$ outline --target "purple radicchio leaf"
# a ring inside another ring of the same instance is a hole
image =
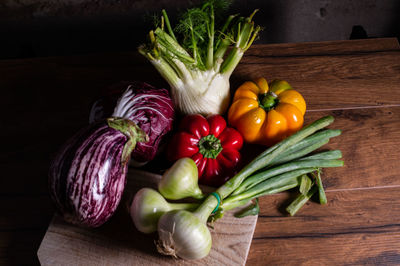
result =
[[[113,87],[110,95],[101,99],[94,103],[90,115],[89,121],[92,122],[112,116],[117,117],[121,117],[129,119],[139,126],[149,137],[149,141],[145,143],[138,143],[135,149],[132,153],[132,159],[137,163],[142,164],[154,159],[162,145],[164,136],[172,129],[174,114],[173,104],[168,91],[169,90],[156,88],[144,82],[122,82]],[[115,106],[114,111],[110,109]]]

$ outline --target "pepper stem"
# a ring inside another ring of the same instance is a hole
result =
[[[264,95],[261,100],[260,103],[264,109],[268,110],[268,111],[275,107],[278,103],[277,95],[273,92],[269,92],[265,94]]]
[[[222,150],[223,149],[220,140],[213,135],[212,134],[205,137],[201,138],[198,145],[199,149],[199,152],[204,156],[202,157],[216,159],[219,154]]]

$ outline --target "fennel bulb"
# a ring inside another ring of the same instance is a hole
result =
[[[149,41],[139,47],[139,52],[149,60],[170,86],[175,107],[183,114],[201,114],[206,116],[212,114],[222,114],[226,112],[230,101],[230,93],[229,78],[245,52],[251,45],[261,30],[260,26],[255,26],[252,19],[257,9],[247,18],[234,15],[229,16],[224,20],[220,20],[220,13],[227,5],[225,0],[206,0],[202,6],[189,9],[181,17],[177,26],[173,30],[165,10],[162,11],[161,24],[149,33]]]
[[[211,70],[204,73],[195,79],[187,83],[182,83],[180,87],[171,86],[171,94],[176,108],[185,114],[202,114],[206,115],[215,114],[223,114],[228,108],[230,101],[230,92],[229,77]]]

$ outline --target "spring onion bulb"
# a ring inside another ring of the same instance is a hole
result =
[[[175,107],[184,114],[222,114],[227,110],[230,99],[229,78],[241,59],[244,53],[251,45],[261,30],[260,26],[255,26],[252,19],[257,10],[246,18],[233,15],[223,18],[222,12],[228,5],[227,1],[221,0],[206,0],[202,6],[189,9],[181,17],[173,31],[165,9],[162,13],[161,24],[154,30],[150,31],[148,42],[139,47],[139,52],[147,58],[171,87],[171,92]]]
[[[183,209],[193,209],[199,204],[189,203],[168,203],[156,190],[149,188],[143,188],[136,193],[134,198],[130,207],[130,214],[135,226],[140,232],[145,233],[151,233],[157,231],[157,226],[159,218],[165,213],[172,210]]]
[[[175,211],[171,211],[164,214],[159,220],[158,227],[159,240],[157,242],[157,249],[161,254],[174,256],[175,257],[179,257],[187,260],[200,259],[208,255],[211,248],[212,242],[211,234],[206,225],[206,221],[200,219],[199,217],[192,213],[184,210],[179,210]]]
[[[189,197],[200,199],[204,197],[202,192],[198,185],[198,170],[196,165],[194,161],[190,158],[185,157],[178,160],[173,164],[173,166],[166,171],[158,184],[158,189],[161,194],[167,199],[173,200],[177,200]]]
[[[205,198],[205,200],[195,211],[191,212],[183,210],[171,211],[164,214],[161,217],[158,224],[158,231],[159,239],[156,244],[158,251],[162,254],[177,257],[188,260],[200,259],[208,255],[211,248],[212,240],[210,232],[207,226],[208,218],[218,202],[214,196]]]

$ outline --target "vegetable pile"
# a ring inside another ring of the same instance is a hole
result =
[[[116,211],[125,188],[128,165],[132,157],[135,168],[147,162],[159,160],[169,161],[169,168],[164,172],[157,188],[141,188],[130,204],[130,215],[135,226],[142,233],[158,232],[157,250],[161,253],[184,259],[200,259],[208,255],[212,246],[212,238],[207,225],[223,217],[226,211],[236,209],[234,215],[238,218],[259,213],[258,198],[283,191],[298,189],[299,196],[285,209],[292,216],[316,193],[321,204],[327,203],[321,176],[323,168],[343,166],[341,150],[317,151],[332,138],[341,135],[340,129],[326,129],[335,119],[331,116],[323,117],[303,127],[306,103],[302,95],[283,80],[275,80],[269,83],[263,78],[245,82],[236,91],[232,100],[230,96],[229,78],[245,52],[252,44],[261,29],[252,20],[256,10],[249,17],[227,16],[222,21],[220,15],[226,6],[223,1],[207,0],[202,6],[189,9],[180,19],[174,31],[164,9],[162,13],[161,23],[154,31],[150,31],[148,42],[138,49],[155,67],[170,85],[171,98],[168,90],[155,88],[144,82],[119,83],[111,94],[95,103],[90,114],[90,124],[75,135],[59,150],[51,164],[49,174],[50,193],[58,211],[66,221],[82,226],[97,227],[108,221]],[[248,144],[262,146],[266,149],[246,165],[242,160],[241,149]],[[198,184],[210,185],[215,191],[205,195]],[[175,111],[180,114],[179,121],[174,122]],[[162,149],[163,141],[167,149]]]
[[[131,215],[136,226],[141,232],[148,233],[138,221],[146,221],[153,230],[157,227],[159,237],[157,248],[160,253],[186,259],[199,259],[205,257],[211,249],[211,235],[207,227],[207,221],[215,221],[223,216],[225,211],[242,206],[259,197],[284,191],[298,187],[300,194],[293,203],[288,206],[287,211],[293,216],[310,198],[318,190],[320,203],[325,205],[326,199],[320,175],[322,168],[343,166],[343,161],[339,160],[343,154],[338,150],[321,152],[308,155],[312,152],[329,142],[330,138],[340,135],[342,131],[335,129],[323,129],[335,121],[331,115],[320,119],[303,128],[299,131],[267,149],[239,171],[235,176],[199,202],[199,206],[193,210],[194,205],[180,205],[175,208],[170,207],[164,202],[160,203],[162,196],[168,198],[164,192],[165,188],[159,189],[161,196],[156,192],[143,196],[144,191],[136,194],[131,210]],[[199,198],[199,188],[194,184],[197,179],[197,171],[193,169],[184,173],[186,181],[190,171],[193,182],[181,182],[179,178],[170,183],[171,186],[184,186],[178,190],[174,190],[178,193],[173,199],[189,197],[188,191],[197,191],[192,197]],[[259,209],[257,201],[237,214],[237,218],[257,214]],[[169,176],[182,176],[182,168],[174,166],[167,172]],[[152,205],[146,207],[154,212],[143,212],[143,206],[138,207],[137,201],[146,202]],[[160,183],[164,183],[165,175]],[[193,184],[186,187],[186,183]]]

